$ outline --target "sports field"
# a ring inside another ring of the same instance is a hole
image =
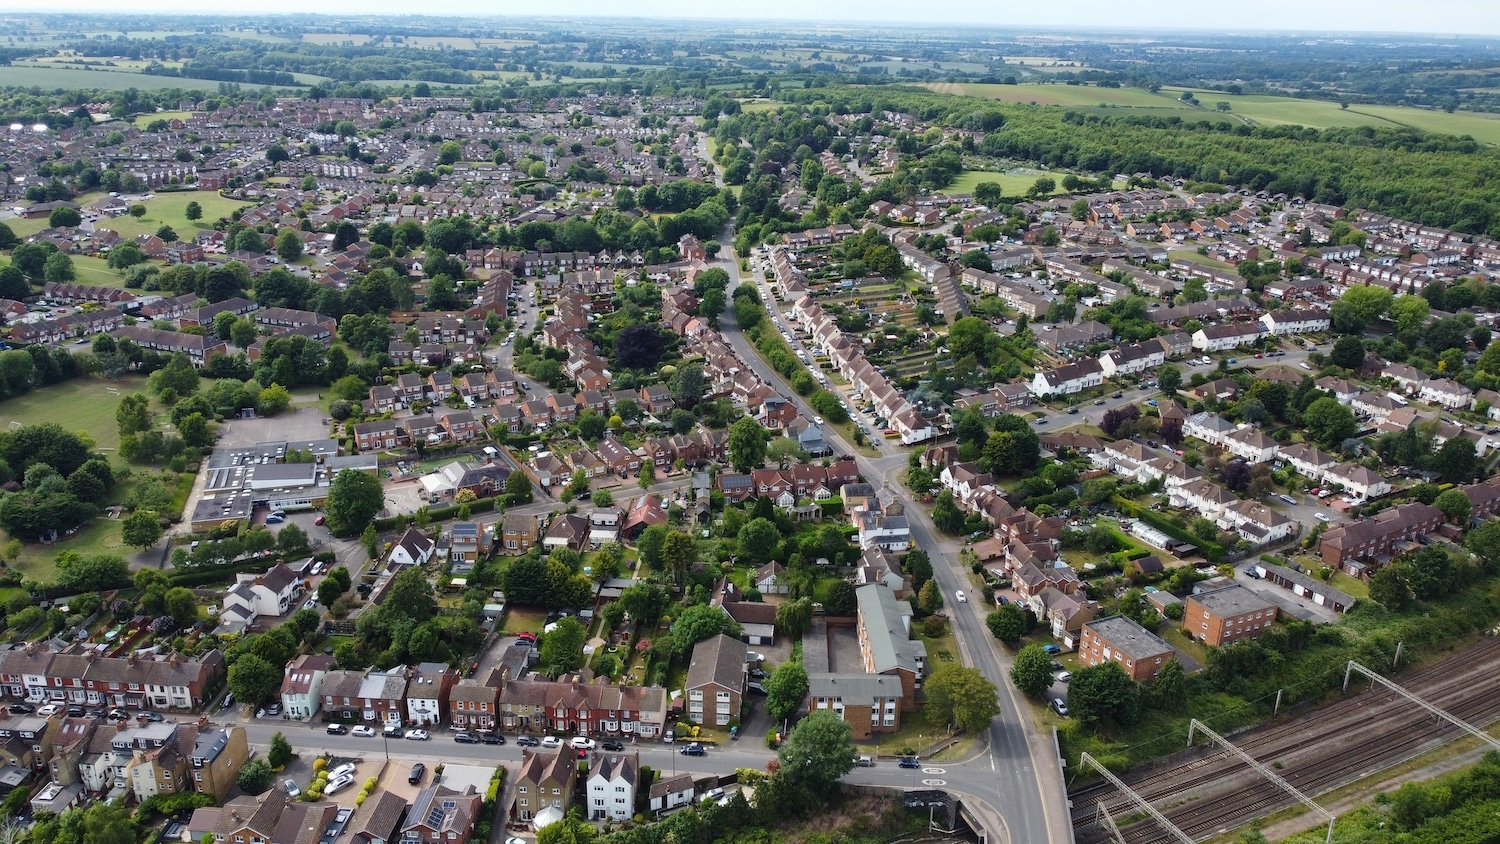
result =
[[[985,182],[993,182],[999,184],[1005,196],[1024,196],[1039,177],[1048,176],[1059,182],[1060,177],[1038,170],[1033,171],[1029,168],[1018,168],[1007,172],[993,171],[965,171],[944,189],[948,194],[957,194],[972,193],[976,185]]]

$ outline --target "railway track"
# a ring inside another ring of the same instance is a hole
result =
[[[1305,794],[1314,796],[1395,765],[1465,733],[1430,714],[1391,691],[1377,686],[1283,723],[1258,728],[1229,738],[1245,753],[1270,767]],[[1231,829],[1296,801],[1274,783],[1266,781],[1230,752],[1207,743],[1185,753],[1171,765],[1131,772],[1120,778],[1185,833],[1197,839]],[[1487,638],[1462,652],[1399,678],[1403,687],[1432,704],[1470,723],[1486,725],[1500,719],[1500,638]],[[1098,844],[1110,840],[1107,832],[1095,822],[1098,805],[1104,805],[1117,822],[1142,814],[1132,801],[1106,782],[1097,781],[1069,792],[1077,844]],[[1177,839],[1148,818],[1120,826],[1128,844],[1156,844]]]

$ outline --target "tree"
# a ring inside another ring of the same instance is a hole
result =
[[[1302,416],[1305,429],[1315,442],[1327,448],[1339,448],[1345,440],[1354,436],[1358,430],[1358,425],[1351,411],[1332,397],[1325,397],[1315,401],[1304,411]]]
[[[763,683],[767,693],[766,712],[776,721],[783,721],[795,715],[809,689],[807,674],[801,662],[788,660],[779,665]]]
[[[704,604],[699,604],[685,609],[673,622],[671,634],[673,652],[680,657],[687,657],[697,643],[721,634],[737,632],[737,625],[723,610]]]
[[[82,221],[81,215],[77,209],[65,206],[53,209],[48,219],[48,224],[50,228],[78,227]]]
[[[293,263],[302,257],[303,251],[303,243],[299,233],[292,229],[284,229],[276,236],[275,249],[278,256],[287,263]]]
[[[556,822],[548,825],[539,830],[536,837],[537,844],[594,844],[600,834],[592,823],[585,820],[576,813],[571,813]]]
[[[1407,581],[1405,565],[1399,563],[1393,563],[1378,570],[1370,579],[1369,592],[1370,598],[1394,612],[1404,611],[1412,602],[1412,591]]]
[[[174,587],[167,590],[163,598],[165,613],[173,618],[177,623],[179,629],[185,629],[196,623],[200,615],[199,607],[196,596],[192,590],[185,587]]]
[[[253,653],[241,653],[229,669],[228,676],[228,684],[237,699],[250,706],[258,705],[276,693],[282,683],[282,667],[271,663]]]
[[[1430,304],[1427,299],[1420,296],[1410,295],[1403,295],[1392,300],[1388,307],[1389,316],[1394,321],[1398,335],[1415,331],[1421,327],[1426,322],[1430,312]]]
[[[774,522],[763,518],[749,520],[738,532],[737,537],[740,555],[756,566],[763,565],[775,556],[782,539],[781,531]]]
[[[1012,603],[991,612],[986,617],[986,625],[996,639],[1013,648],[1017,647],[1026,631],[1026,621],[1024,617],[1024,612]]]
[[[944,489],[938,495],[931,516],[936,527],[940,530],[951,535],[957,535],[963,533],[964,523],[964,516],[957,506],[950,490]]]
[[[71,257],[61,252],[57,252],[49,256],[46,260],[44,266],[43,279],[48,282],[66,282],[73,281],[76,277],[76,272]]]
[[[135,510],[121,521],[122,540],[128,545],[142,549],[150,548],[158,542],[163,534],[158,514],[151,510]]]
[[[122,270],[144,262],[146,258],[140,249],[135,243],[127,241],[110,249],[107,260],[107,264],[110,268]]]
[[[938,611],[943,605],[943,600],[936,581],[930,579],[918,592],[918,606],[922,611],[930,614]]]
[[[660,569],[663,563],[663,547],[670,528],[663,523],[648,526],[637,540],[636,546],[642,562],[647,568]]]
[[[774,619],[775,629],[793,641],[799,641],[810,627],[814,613],[813,601],[806,597],[787,601],[777,607]]]
[[[1473,480],[1479,469],[1474,441],[1456,436],[1446,440],[1433,456],[1430,462],[1430,468],[1438,473],[1440,481],[1448,483],[1467,483]]]
[[[286,411],[291,405],[291,394],[283,385],[274,383],[261,391],[256,402],[256,412],[263,416],[274,416]]]
[[[202,218],[203,214],[202,206],[195,200],[187,203],[184,209],[185,218],[190,221],[195,221]]]
[[[1365,357],[1365,350],[1363,342],[1359,336],[1350,334],[1339,337],[1334,344],[1329,359],[1333,365],[1352,370],[1357,369],[1362,365]]]
[[[1467,524],[1471,510],[1471,503],[1464,491],[1458,488],[1451,488],[1441,493],[1434,501],[1433,505],[1442,512],[1449,521],[1459,525]]]
[[[1493,572],[1500,566],[1500,522],[1494,521],[1486,521],[1485,523],[1469,532],[1464,541],[1465,548],[1478,556],[1485,564],[1487,570]]]
[[[544,633],[541,638],[540,653],[542,669],[553,679],[577,669],[582,665],[582,649],[585,643],[587,631],[582,624],[570,615],[559,620],[551,631]]]
[[[948,339],[948,348],[954,360],[971,354],[981,362],[988,362],[990,341],[995,337],[994,331],[987,322],[977,317],[965,316],[955,321],[949,332]]]
[[[854,585],[844,580],[840,580],[833,583],[827,591],[824,602],[826,612],[833,616],[850,616],[854,614],[857,604],[857,597]]]
[[[59,555],[57,562],[61,570],[58,576],[58,584],[75,592],[100,592],[129,585],[131,581],[128,565],[122,557],[100,553],[80,555],[75,552],[65,552]]]
[[[1041,700],[1054,681],[1051,666],[1052,660],[1041,645],[1031,644],[1021,649],[1016,656],[1009,675],[1014,686],[1028,697]]]
[[[268,763],[275,769],[282,769],[293,760],[294,754],[292,745],[282,733],[278,731],[272,737],[267,757]]]
[[[1178,390],[1182,383],[1181,371],[1175,364],[1166,364],[1158,369],[1158,384],[1163,393],[1170,396]]]
[[[348,534],[371,523],[384,504],[384,494],[380,481],[371,474],[353,469],[344,469],[336,476],[329,490],[326,506],[327,519],[331,530],[338,534]],[[513,473],[513,477],[522,473]]]
[[[697,544],[692,535],[682,531],[673,530],[668,532],[663,541],[661,549],[662,564],[671,575],[674,583],[681,589],[686,584],[688,572],[698,556]]]
[[[1364,327],[1378,320],[1392,304],[1393,296],[1390,290],[1376,285],[1359,285],[1348,288],[1330,309],[1330,316],[1335,330],[1345,333],[1361,334]]]
[[[0,269],[0,298],[6,298],[16,300],[23,300],[32,295],[32,290],[22,271],[13,265],[8,265]]]
[[[331,607],[338,598],[345,594],[347,588],[341,587],[340,583],[330,577],[323,580],[317,588],[317,597],[319,602],[326,607]]]
[[[1159,670],[1149,689],[1148,697],[1153,708],[1171,712],[1180,712],[1186,707],[1187,699],[1186,674],[1180,662],[1174,658],[1167,661]]]
[[[397,575],[392,582],[385,599],[380,605],[381,611],[392,618],[407,619],[420,623],[433,617],[436,610],[436,602],[431,581],[420,568],[413,567]]]
[[[851,726],[838,715],[828,710],[818,710],[799,722],[778,751],[779,768],[778,775],[784,776],[796,788],[823,798],[835,792],[841,777],[854,767],[854,748],[851,741]]]
[[[1113,726],[1130,726],[1139,719],[1141,704],[1141,689],[1116,662],[1107,661],[1098,665],[1081,668],[1070,680],[1067,702],[1070,712],[1085,727],[1102,728]]]
[[[274,773],[269,763],[263,758],[252,758],[244,763],[237,777],[237,784],[242,791],[250,795],[258,795],[263,793],[271,787]]]
[[[746,416],[741,418],[730,427],[727,440],[727,446],[731,462],[736,472],[747,473],[761,466],[765,459],[767,446],[764,428],[751,417]]]
[[[1043,176],[1038,178],[1028,190],[1028,195],[1032,197],[1038,197],[1050,195],[1056,190],[1056,181],[1050,177]]]
[[[973,734],[985,729],[1000,712],[996,688],[978,668],[964,667],[956,663],[941,663],[924,685],[927,695],[925,707],[930,717],[954,724]]]

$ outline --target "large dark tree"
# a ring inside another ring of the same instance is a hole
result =
[[[665,350],[666,342],[660,331],[654,325],[633,325],[624,329],[616,336],[614,348],[616,361],[622,368],[640,370],[654,370],[659,364]]]

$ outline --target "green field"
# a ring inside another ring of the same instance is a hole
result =
[[[190,113],[185,111],[171,111],[169,112],[160,112],[138,115],[133,119],[133,123],[136,127],[144,130],[149,124],[159,119],[169,121],[175,119],[186,121],[190,117]]]
[[[170,225],[180,238],[191,239],[199,229],[211,229],[214,221],[221,217],[229,217],[235,209],[249,204],[226,198],[213,191],[179,191],[156,194],[155,198],[144,202],[147,212],[142,218],[136,218],[129,215],[98,221],[97,227],[113,230],[128,238],[143,234],[154,234],[161,225]],[[196,200],[204,213],[198,221],[190,221],[185,217],[186,205]]]
[[[92,378],[82,378],[38,389],[23,395],[0,402],[0,429],[11,427],[16,423],[27,425],[45,422],[56,422],[68,430],[86,432],[103,452],[112,454],[118,449],[120,440],[116,418],[116,411],[124,395],[145,390],[145,378],[128,377],[115,381]]]
[[[105,259],[93,256],[73,255],[72,260],[75,271],[75,282],[83,284],[112,287],[124,287],[125,279],[123,274],[113,269],[109,268]]]
[[[1234,268],[1228,264],[1200,254],[1193,249],[1178,249],[1168,251],[1169,260],[1184,260],[1217,269],[1234,272]]]
[[[1383,127],[1406,126],[1432,132],[1471,136],[1483,143],[1500,144],[1500,115],[1445,112],[1398,106],[1354,105],[1345,110],[1338,103],[1323,100],[1257,95],[1237,96],[1198,88],[1164,87],[1157,95],[1140,88],[1111,89],[1082,86],[1039,84],[1006,85],[969,83],[931,83],[926,87],[941,93],[956,94],[1023,104],[1052,105],[1084,109],[1103,115],[1179,116],[1185,119],[1224,119],[1255,125],[1299,125],[1317,128],[1370,126]],[[1200,102],[1197,106],[1181,101],[1183,91],[1191,91]],[[1231,104],[1228,112],[1217,111],[1219,101]]]
[[[1034,171],[1029,168],[1019,168],[1008,172],[992,171],[965,171],[944,189],[947,193],[954,194],[972,193],[976,185],[983,182],[994,182],[999,184],[1005,196],[1023,196],[1028,192],[1037,179],[1045,175],[1059,182],[1059,177],[1039,170]]]
[[[216,91],[220,83],[210,80],[160,76],[120,71],[107,71],[33,67],[7,67],[0,84],[19,87],[38,87],[46,90],[95,89],[120,90],[131,88],[153,90],[176,88],[205,91]]]

